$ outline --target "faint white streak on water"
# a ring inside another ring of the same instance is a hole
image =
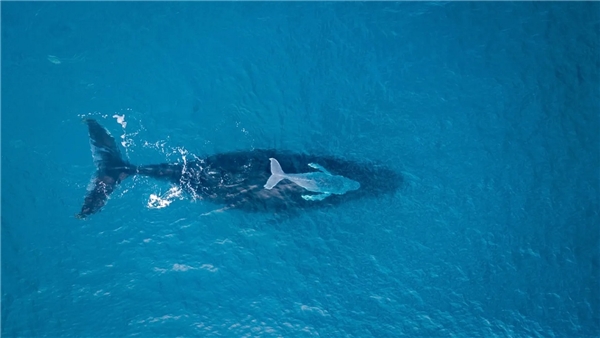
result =
[[[215,268],[213,265],[209,264],[203,264],[200,268],[211,272],[215,272],[218,271],[218,268]]]
[[[314,312],[319,314],[322,316],[330,316],[327,311],[320,308],[316,306],[313,306],[301,305],[300,308],[303,311]]]
[[[199,266],[200,267],[195,267],[190,265],[184,264],[182,264],[174,263],[171,269],[167,269],[156,267],[153,268],[153,271],[161,273],[161,274],[166,272],[169,271],[184,272],[192,270],[197,270],[199,269],[204,270],[215,273],[214,272],[218,271],[218,268],[211,264],[206,263]]]
[[[183,264],[174,264],[172,270],[175,271],[185,271],[192,270],[196,269],[196,268]]]
[[[110,292],[105,292],[105,291],[101,289],[97,291],[94,294],[94,296],[106,296],[110,295]]]
[[[168,320],[178,320],[183,317],[187,319],[188,315],[181,315],[177,316],[169,315],[163,315],[165,316],[157,317],[149,317],[149,318],[145,320],[141,320],[136,323],[140,323],[139,324],[147,323],[164,322]]]

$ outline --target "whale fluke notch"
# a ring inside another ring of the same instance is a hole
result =
[[[97,169],[90,185],[82,207],[80,213],[75,216],[81,219],[99,211],[106,203],[110,194],[114,191],[116,185],[132,174],[136,173],[136,168],[123,159],[115,140],[110,133],[93,119],[85,119],[83,122],[87,124],[94,163]]]

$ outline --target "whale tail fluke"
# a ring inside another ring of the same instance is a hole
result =
[[[270,157],[270,161],[271,175],[268,180],[264,187],[265,188],[270,190],[271,189],[276,185],[283,179],[285,178],[285,174],[282,169],[279,163],[276,159]]]
[[[90,185],[82,207],[80,213],[75,217],[82,219],[99,211],[106,203],[110,195],[119,183],[129,176],[136,173],[137,168],[123,159],[115,140],[109,132],[96,121],[92,119],[85,119],[84,122],[88,127],[90,142],[94,163],[97,169]]]

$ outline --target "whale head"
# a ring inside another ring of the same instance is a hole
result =
[[[356,190],[360,188],[360,183],[351,179],[347,178],[343,176],[335,176],[335,179],[332,179],[332,182],[330,182],[330,192],[337,194],[343,194],[347,192]]]
[[[358,190],[360,187],[360,183],[351,179],[345,178],[344,184],[344,188],[345,192],[350,191]]]

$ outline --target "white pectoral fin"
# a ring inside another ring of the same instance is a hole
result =
[[[320,193],[322,194],[312,195],[302,195],[302,198],[308,201],[321,201],[327,197],[331,195],[331,193]]]
[[[315,163],[309,163],[308,166],[312,168],[316,169],[326,174],[331,175],[333,175],[330,172],[320,165]]]
[[[272,158],[270,158],[270,163],[271,175],[268,180],[264,187],[265,188],[270,190],[271,189],[276,185],[283,179],[285,178],[285,174],[282,169],[279,163],[276,159]]]

